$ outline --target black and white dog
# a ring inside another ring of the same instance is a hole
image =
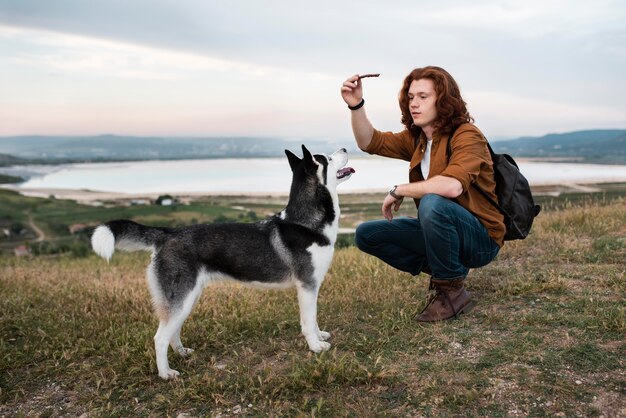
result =
[[[186,356],[194,350],[183,347],[180,337],[181,328],[207,284],[219,280],[236,280],[256,287],[279,288],[296,287],[299,304],[301,329],[310,349],[315,352],[328,351],[330,334],[319,329],[317,321],[317,300],[319,290],[332,259],[337,235],[340,211],[336,186],[350,177],[354,170],[346,166],[348,159],[346,150],[342,149],[329,156],[319,154],[313,155],[302,145],[303,159],[285,149],[292,172],[292,184],[288,203],[283,211],[265,220],[254,223],[195,225],[179,228],[148,227],[128,220],[114,220],[98,226],[92,235],[92,248],[99,255],[109,261],[115,249],[127,251],[152,250],[152,258],[147,270],[147,282],[160,323],[154,338],[157,364],[159,376],[165,379],[175,378],[180,373],[170,368],[168,361],[168,345],[181,356]]]

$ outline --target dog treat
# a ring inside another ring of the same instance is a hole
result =
[[[380,75],[380,73],[369,73],[367,74],[359,75],[359,79],[367,78],[372,77],[379,77]]]

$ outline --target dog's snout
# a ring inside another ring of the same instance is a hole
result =
[[[338,166],[342,167],[347,163],[348,159],[348,153],[346,149],[347,148],[341,148],[336,151],[330,156],[330,159],[335,161],[335,162]]]

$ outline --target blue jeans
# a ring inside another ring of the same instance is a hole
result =
[[[425,270],[432,273],[432,277],[438,279],[452,279],[466,276],[470,269],[484,266],[495,258],[500,248],[490,237],[487,230],[474,215],[458,204],[444,197],[434,194],[428,194],[421,199],[418,211],[418,218],[397,218],[392,221],[382,220],[364,222],[357,227],[355,239],[359,249],[380,259],[397,269],[416,275]]]

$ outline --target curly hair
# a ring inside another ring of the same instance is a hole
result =
[[[433,124],[435,131],[440,134],[446,134],[451,132],[461,124],[474,121],[467,109],[466,102],[462,99],[458,85],[451,75],[442,68],[434,66],[430,66],[422,68],[416,68],[405,78],[399,94],[399,103],[402,114],[401,122],[413,135],[416,139],[421,133],[421,128],[413,124],[413,120],[409,108],[408,90],[413,81],[421,79],[429,79],[433,81],[436,94],[436,103],[437,117]]]

